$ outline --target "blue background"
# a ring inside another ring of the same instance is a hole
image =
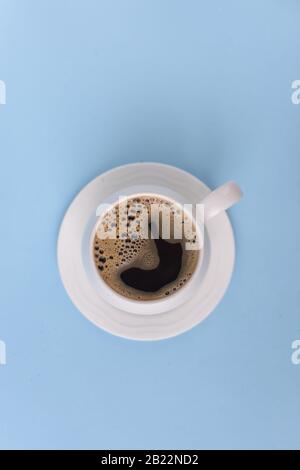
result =
[[[300,448],[300,367],[291,363],[291,341],[300,338],[299,240],[300,164],[300,107],[291,103],[291,82],[300,78],[299,48],[300,44],[299,25],[300,5],[298,0],[195,1],[171,0],[22,0],[0,0],[0,77],[7,85],[7,104],[0,106],[0,144],[1,166],[0,205],[1,216],[0,337],[7,345],[7,366],[0,366],[0,448]],[[73,307],[60,282],[56,262],[56,240],[62,216],[76,193],[95,176],[119,164],[147,160],[170,163],[193,173],[213,188],[231,178],[238,181],[246,194],[242,202],[230,211],[237,242],[237,260],[232,282],[221,304],[207,320],[190,332],[170,340],[152,343],[139,343],[116,338],[94,327]]]

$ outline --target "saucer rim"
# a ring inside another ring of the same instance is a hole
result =
[[[206,225],[209,234],[211,230],[215,230],[221,226],[225,229],[226,236],[224,241],[227,247],[228,254],[226,266],[223,266],[223,274],[219,273],[217,292],[212,295],[208,306],[201,312],[199,306],[199,311],[190,318],[185,311],[186,322],[174,328],[170,326],[169,332],[167,333],[165,323],[163,331],[159,331],[160,326],[157,323],[157,331],[151,333],[152,328],[149,329],[146,320],[144,327],[146,331],[142,332],[141,321],[147,317],[133,313],[124,312],[121,310],[110,305],[104,301],[99,307],[109,310],[112,309],[117,316],[120,315],[118,326],[110,326],[98,315],[89,311],[83,297],[80,296],[68,278],[69,273],[65,269],[64,251],[63,247],[66,241],[65,236],[71,220],[74,216],[73,212],[75,205],[79,203],[88,194],[92,187],[101,183],[104,179],[114,178],[120,172],[133,168],[144,171],[148,167],[170,172],[177,173],[179,177],[183,177],[188,179],[203,192],[202,197],[211,191],[209,187],[194,175],[180,168],[168,164],[153,162],[138,162],[118,166],[102,173],[85,185],[77,194],[69,206],[63,218],[59,231],[57,245],[57,261],[60,276],[65,289],[72,302],[79,311],[90,321],[96,326],[113,335],[132,340],[149,341],[167,339],[178,335],[188,331],[203,321],[215,309],[222,299],[226,292],[230,283],[235,263],[235,242],[232,227],[228,216],[226,212],[222,212]],[[164,317],[175,311],[184,308],[180,306],[171,311],[153,315],[156,321],[164,323]],[[134,321],[130,333],[128,330],[128,325],[123,324],[125,317],[137,320],[138,328],[134,326]],[[195,302],[203,289],[199,289],[194,297],[193,308],[195,308]],[[76,272],[76,276],[80,277],[80,273]]]

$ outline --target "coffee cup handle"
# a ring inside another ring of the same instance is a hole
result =
[[[231,207],[241,199],[243,195],[242,191],[238,185],[233,181],[229,181],[208,194],[201,202],[204,206],[204,220],[207,221],[217,215],[221,212]]]

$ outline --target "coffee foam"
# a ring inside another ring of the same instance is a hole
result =
[[[121,203],[121,211],[118,203],[104,214],[100,220],[96,232],[93,245],[94,261],[100,275],[109,286],[118,293],[130,299],[143,300],[152,300],[164,298],[180,289],[190,278],[196,267],[199,256],[199,250],[185,250],[184,246],[186,241],[191,241],[194,236],[192,223],[190,233],[185,233],[185,237],[181,240],[176,240],[172,229],[174,217],[181,215],[181,209],[172,201],[159,197],[144,195],[139,197],[128,199],[125,204]],[[137,267],[150,270],[158,267],[159,261],[154,239],[144,239],[139,236],[144,228],[149,230],[149,220],[150,208],[151,204],[157,204],[162,211],[169,206],[171,214],[170,221],[171,225],[170,237],[167,241],[171,243],[180,241],[183,249],[182,266],[177,279],[155,292],[146,292],[135,289],[126,285],[120,278],[121,272],[130,267]],[[189,216],[184,213],[184,220],[188,221]],[[147,207],[147,213],[142,210],[142,206]]]

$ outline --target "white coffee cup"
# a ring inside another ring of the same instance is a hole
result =
[[[152,301],[148,300],[133,300],[119,294],[108,286],[99,274],[96,268],[93,257],[93,242],[99,218],[104,213],[98,210],[98,206],[88,225],[82,246],[83,263],[90,282],[93,288],[104,301],[117,309],[130,313],[138,315],[154,315],[169,311],[183,304],[192,296],[196,293],[199,288],[204,271],[209,259],[209,242],[204,239],[203,247],[201,251],[197,265],[190,280],[175,293],[168,297]],[[221,212],[229,208],[240,200],[242,196],[242,192],[238,185],[232,181],[226,183],[208,194],[204,199],[197,201],[188,201],[184,198],[183,191],[180,190],[180,181],[174,180],[174,184],[170,188],[170,183],[166,184],[159,179],[159,175],[153,175],[153,181],[147,181],[147,183],[140,183],[138,173],[135,179],[136,183],[129,186],[123,185],[121,181],[117,181],[111,192],[104,200],[99,201],[99,205],[108,204],[114,205],[118,203],[119,197],[125,197],[130,198],[137,195],[151,194],[173,200],[177,203],[181,205],[188,203],[196,203],[204,205],[204,223],[207,223]],[[197,226],[197,222],[193,217],[198,236],[202,239],[203,227]],[[157,168],[160,165],[154,164]]]

